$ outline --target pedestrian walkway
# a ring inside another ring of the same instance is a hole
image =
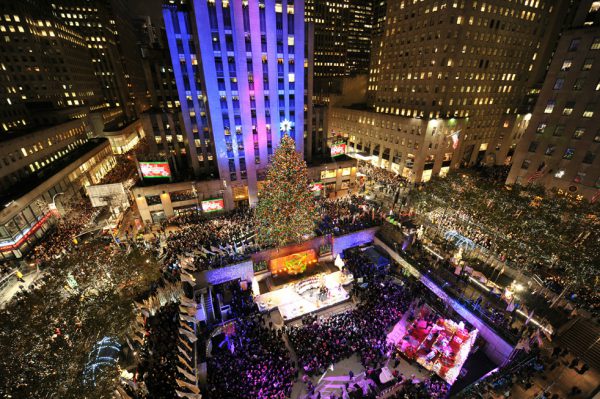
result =
[[[27,290],[33,283],[43,276],[43,272],[34,271],[24,276],[23,277],[24,282],[19,282],[15,277],[11,279],[8,283],[0,292],[0,309],[3,309],[12,299],[17,293],[23,290]]]

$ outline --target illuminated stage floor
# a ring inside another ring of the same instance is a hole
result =
[[[304,315],[322,310],[349,300],[349,295],[343,286],[352,283],[352,277],[345,278],[341,272],[338,271],[333,273],[314,275],[280,287],[269,292],[256,296],[254,299],[261,311],[271,311],[277,307],[285,323],[299,318]],[[323,284],[329,291],[326,297],[319,298],[319,289]]]

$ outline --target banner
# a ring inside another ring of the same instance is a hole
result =
[[[171,173],[169,165],[166,161],[151,162],[143,161],[139,162],[141,173],[144,178],[167,178],[171,177]]]
[[[222,210],[224,209],[224,200],[222,199],[209,199],[211,200],[206,200],[202,201],[201,205],[204,212],[212,212]]]

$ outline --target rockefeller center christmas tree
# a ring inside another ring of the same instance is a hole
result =
[[[273,156],[267,174],[267,181],[260,195],[256,211],[258,226],[258,237],[262,243],[280,246],[300,241],[307,235],[313,235],[317,216],[314,198],[309,188],[310,181],[308,175],[306,163],[295,149],[295,142],[289,135],[285,134]]]

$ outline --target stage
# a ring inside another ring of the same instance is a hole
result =
[[[426,369],[435,373],[451,385],[455,382],[460,373],[462,368],[470,353],[478,333],[477,328],[469,332],[462,322],[457,323],[451,320],[433,316],[428,306],[423,306],[416,313],[416,317],[409,325],[405,324],[404,318],[394,328],[387,338],[389,343],[393,343],[400,352],[409,359],[414,360]]]
[[[255,296],[254,300],[257,304],[261,312],[266,311],[270,311],[277,308],[285,322],[289,322],[299,318],[306,314],[316,312],[336,305],[349,300],[349,295],[343,286],[349,285],[353,280],[353,276],[349,273],[337,271],[332,273],[320,273],[277,287],[269,292]]]

